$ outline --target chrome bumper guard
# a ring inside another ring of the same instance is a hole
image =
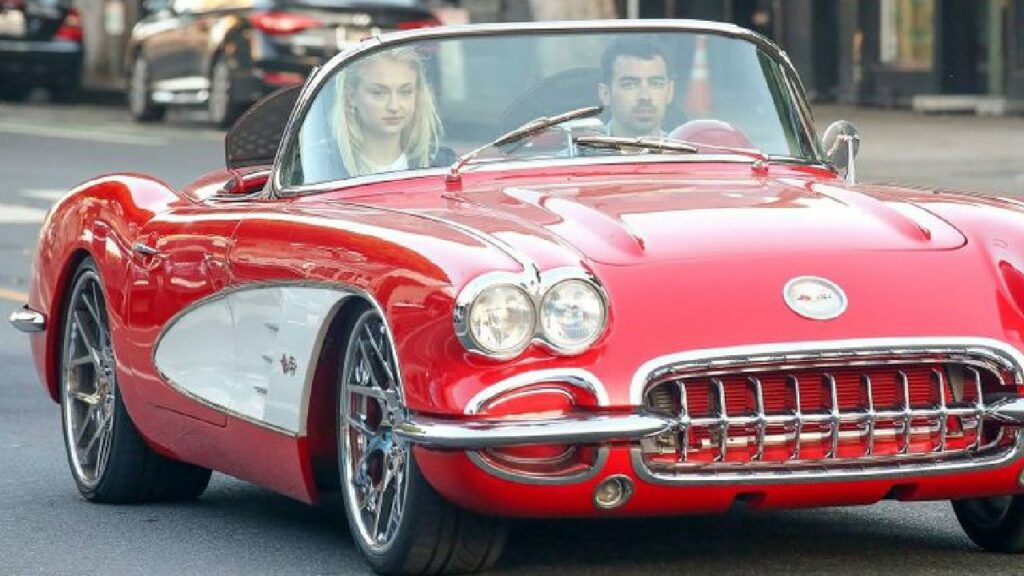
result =
[[[596,444],[614,441],[637,441],[669,431],[676,423],[675,419],[655,414],[574,416],[560,419],[528,420],[487,420],[461,421],[424,417],[412,417],[394,426],[394,433],[401,440],[431,448],[455,450],[473,450],[535,444]],[[981,416],[1007,426],[1024,427],[1024,398],[1002,398],[986,404]]]
[[[9,321],[13,327],[22,332],[28,333],[41,332],[45,330],[46,326],[46,319],[43,314],[32,309],[27,305],[13,311],[9,317]]]
[[[394,428],[394,433],[399,439],[432,448],[460,450],[477,450],[509,446],[539,444],[596,444],[613,441],[636,441],[665,432],[673,426],[673,420],[659,415],[639,414],[575,416],[558,419],[530,420],[488,420],[460,421],[423,417],[413,417],[397,424]]]

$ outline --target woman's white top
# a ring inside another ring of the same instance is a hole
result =
[[[409,164],[407,154],[401,153],[390,165],[378,165],[368,161],[368,163],[372,169],[371,173],[389,172],[396,171],[409,170]]]

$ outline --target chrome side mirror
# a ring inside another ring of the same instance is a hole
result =
[[[848,121],[842,120],[833,123],[827,128],[822,138],[827,158],[831,165],[838,170],[845,170],[845,178],[847,183],[851,184],[855,183],[855,157],[859,150],[860,138],[856,127]]]

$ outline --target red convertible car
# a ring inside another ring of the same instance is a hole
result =
[[[140,174],[109,175],[81,184],[52,208],[41,230],[29,301],[10,320],[31,336],[35,361],[46,390],[60,406],[70,469],[79,490],[89,501],[119,503],[198,498],[214,469],[310,503],[339,489],[354,541],[374,570],[392,575],[482,571],[496,561],[505,540],[502,517],[612,517],[722,512],[738,504],[757,509],[867,504],[884,500],[948,500],[969,537],[986,551],[1024,550],[1024,396],[1024,204],[1012,199],[854,183],[855,129],[839,122],[818,138],[795,70],[780,49],[758,34],[728,25],[684,20],[466,26],[408,31],[368,39],[333,58],[300,87],[276,93],[244,115],[226,137],[226,166],[179,190]]]

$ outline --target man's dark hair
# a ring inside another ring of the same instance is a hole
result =
[[[602,80],[606,85],[611,83],[614,63],[616,59],[624,56],[633,57],[644,60],[649,60],[659,57],[668,64],[668,59],[665,54],[665,50],[661,44],[653,39],[641,36],[620,36],[611,41],[605,49],[601,57]]]

